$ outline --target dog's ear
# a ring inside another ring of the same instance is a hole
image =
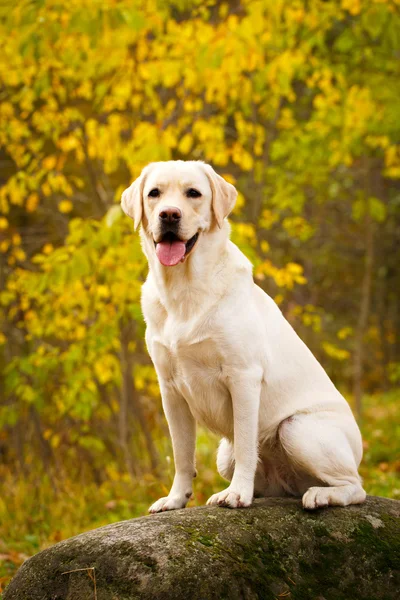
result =
[[[231,212],[235,204],[237,196],[237,191],[235,187],[220,176],[214,170],[210,165],[204,164],[203,166],[210,183],[212,194],[212,208],[219,228],[221,228],[224,220]]]
[[[142,220],[143,208],[143,189],[145,181],[150,165],[149,165],[143,169],[139,177],[123,192],[121,200],[121,205],[124,212],[134,220],[134,229],[136,230]]]

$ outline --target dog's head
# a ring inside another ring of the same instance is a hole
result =
[[[122,195],[122,207],[125,213],[133,219],[135,228],[142,222],[145,235],[151,238],[159,261],[165,266],[173,266],[185,261],[189,254],[195,251],[198,238],[215,227],[222,227],[223,222],[233,208],[237,194],[236,189],[215,172],[210,165],[195,161],[168,161],[152,163],[143,169],[142,173]]]

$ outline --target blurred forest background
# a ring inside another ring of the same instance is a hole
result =
[[[144,327],[140,309],[140,290],[147,268],[131,221],[119,209],[120,194],[151,160],[203,159],[241,191],[232,219],[233,239],[254,263],[255,280],[277,303],[353,406],[364,434],[365,456],[361,471],[367,492],[400,498],[400,336],[400,0],[69,0],[20,0],[0,6],[0,557],[2,586],[25,556],[70,535],[106,523],[143,514],[152,501],[167,492],[173,471],[170,444],[156,380],[143,340]],[[216,439],[200,430],[195,502],[201,503],[222,484],[215,469]]]

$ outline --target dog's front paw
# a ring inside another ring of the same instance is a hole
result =
[[[178,495],[172,495],[165,497],[161,498],[154,503],[149,509],[149,513],[154,513],[183,508],[185,508],[188,501],[187,495],[182,496]]]
[[[207,501],[207,505],[215,505],[232,508],[241,508],[248,507],[251,505],[253,498],[253,494],[252,490],[248,490],[244,489],[240,490],[236,490],[229,487],[228,488],[218,493],[211,496]]]

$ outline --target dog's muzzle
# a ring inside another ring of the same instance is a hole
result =
[[[158,242],[154,241],[157,256],[162,265],[167,266],[174,266],[181,262],[183,262],[195,245],[199,236],[199,232],[186,241],[182,240],[175,232],[170,229],[163,234]]]

